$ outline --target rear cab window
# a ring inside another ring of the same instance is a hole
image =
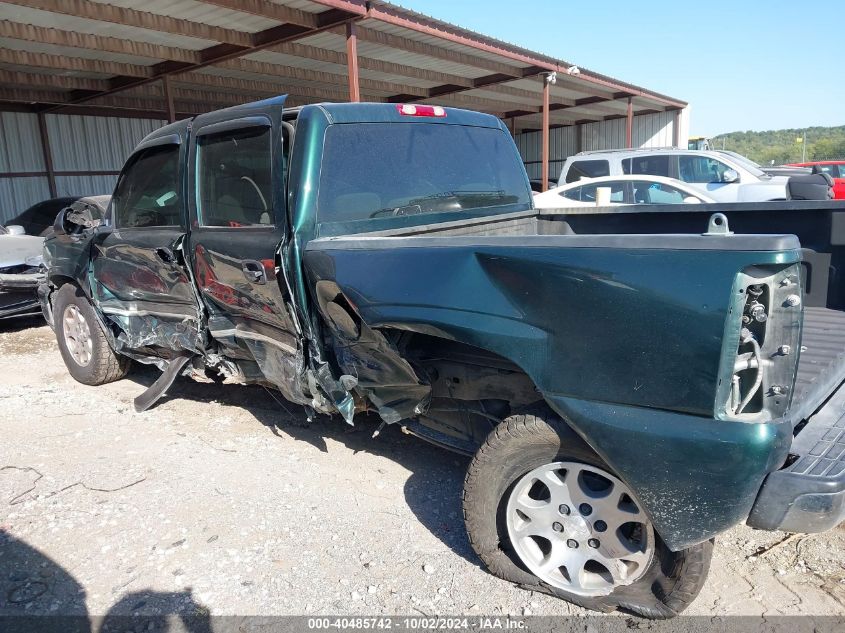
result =
[[[369,123],[337,124],[329,126],[325,135],[318,198],[318,223],[340,223],[423,214],[454,213],[459,218],[461,213],[477,215],[523,210],[531,206],[531,193],[521,160],[510,138],[499,128],[416,123]]]
[[[609,162],[606,160],[578,160],[571,163],[566,176],[566,183],[570,183],[575,182],[583,178],[591,178],[609,176]]]

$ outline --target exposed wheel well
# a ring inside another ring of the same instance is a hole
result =
[[[542,396],[526,373],[511,361],[487,350],[463,343],[426,334],[386,328],[383,332],[398,349],[403,357],[431,384],[432,390],[430,403],[426,411],[412,420],[402,422],[409,431],[436,444],[467,454],[474,453],[497,423],[511,414],[542,402]]]

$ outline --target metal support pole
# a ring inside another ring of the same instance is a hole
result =
[[[633,148],[633,98],[629,97],[627,101],[626,124],[626,148]]]
[[[37,115],[41,143],[45,166],[47,174],[49,192],[52,199],[58,197],[57,187],[48,134],[44,112],[39,112]]]
[[[674,146],[677,148],[682,148],[681,143],[681,110],[676,110],[674,118],[674,128],[673,132],[674,142]],[[723,139],[723,151],[724,149],[724,137]],[[686,144],[683,147],[685,150],[687,146]]]
[[[346,42],[349,94],[349,102],[360,102],[359,73],[357,49],[357,39],[355,22],[347,22],[346,27]]]
[[[165,74],[162,78],[164,97],[165,97],[168,122],[172,123],[176,121],[176,116],[175,107],[172,90],[171,91],[170,76]]]
[[[509,123],[508,127],[510,131],[513,138],[515,138],[516,134],[516,121],[514,117],[510,117],[512,118],[509,118]]]
[[[550,110],[550,85],[556,82],[556,73],[543,74],[543,81],[542,128],[542,162],[541,187],[542,191],[547,191],[549,182],[549,153],[550,147],[549,130],[550,122],[549,118]]]

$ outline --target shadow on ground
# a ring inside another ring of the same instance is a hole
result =
[[[11,333],[18,332],[23,330],[41,327],[46,325],[44,318],[40,315],[0,318],[0,332],[7,333]]]
[[[457,554],[478,567],[480,562],[470,546],[462,519],[461,494],[468,458],[433,446],[417,438],[403,434],[397,425],[388,425],[375,440],[371,435],[381,421],[376,415],[357,416],[354,428],[348,425],[339,417],[317,416],[310,424],[303,408],[285,401],[281,395],[259,386],[225,385],[197,382],[180,376],[155,407],[170,400],[185,399],[201,402],[217,401],[221,404],[245,409],[274,435],[308,443],[324,453],[328,452],[326,437],[342,443],[355,452],[365,452],[388,458],[400,464],[412,473],[405,485],[404,494],[408,506],[418,519],[429,531]],[[128,379],[138,384],[138,395],[161,375],[157,367],[134,365]]]
[[[21,633],[35,631],[50,633],[108,633],[132,631],[210,633],[211,627],[208,609],[195,601],[190,591],[172,592],[141,591],[125,594],[104,617],[89,617],[85,603],[86,595],[82,585],[63,567],[36,548],[0,529],[0,629],[5,633]]]

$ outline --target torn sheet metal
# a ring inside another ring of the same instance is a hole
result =
[[[387,423],[395,423],[418,415],[426,409],[431,395],[431,386],[426,378],[421,378],[415,370],[401,355],[398,349],[379,331],[373,329],[363,322],[335,284],[321,280],[317,285],[317,294],[320,307],[332,335],[332,346],[339,366],[344,375],[351,376],[357,382],[355,390],[370,401],[376,408],[381,418]]]

